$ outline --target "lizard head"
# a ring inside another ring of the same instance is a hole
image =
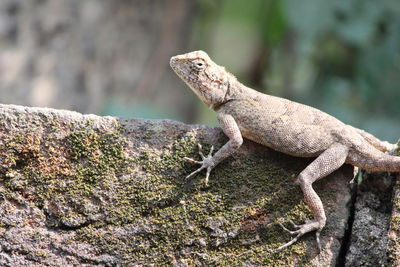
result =
[[[195,51],[189,53],[175,56],[170,59],[170,65],[175,72],[194,92],[208,107],[213,108],[218,106],[226,101],[225,98],[231,82],[235,79],[233,75],[229,73],[222,67],[214,63],[204,51]]]

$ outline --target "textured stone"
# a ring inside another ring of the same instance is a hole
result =
[[[346,266],[396,266],[399,264],[392,264],[396,261],[390,256],[397,253],[394,251],[395,243],[399,241],[395,234],[398,227],[395,222],[395,214],[391,215],[392,211],[392,202],[393,182],[396,175],[385,173],[364,173],[362,182],[358,187],[355,205],[354,218],[348,252],[346,256]],[[392,233],[390,236],[389,230],[390,225],[392,219]]]
[[[346,166],[314,185],[327,210],[328,222],[322,233],[323,252],[318,254],[314,235],[308,235],[286,250],[279,252],[268,252],[291,239],[277,224],[291,219],[300,224],[312,215],[303,202],[301,190],[293,182],[296,176],[311,160],[291,157],[246,140],[240,150],[212,171],[209,188],[204,186],[204,173],[186,181],[185,176],[197,167],[182,160],[184,156],[198,158],[197,142],[201,142],[207,151],[212,144],[218,148],[228,141],[220,129],[165,120],[124,119],[81,114],[74,112],[40,108],[0,105],[0,258],[0,266],[70,266],[74,265],[135,266],[199,266],[203,265],[232,266],[302,266],[306,265],[335,266],[349,213],[347,206],[350,196],[348,183],[352,176],[352,167]]]

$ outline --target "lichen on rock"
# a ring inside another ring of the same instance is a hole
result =
[[[278,226],[278,222],[286,223],[289,219],[301,223],[312,216],[304,202],[301,190],[293,182],[296,176],[311,160],[287,156],[246,140],[241,150],[212,170],[209,187],[204,186],[204,173],[189,179],[184,177],[197,167],[183,160],[183,156],[197,158],[197,142],[202,143],[206,151],[212,146],[221,147],[227,140],[220,129],[213,129],[203,126],[185,124],[168,120],[125,119],[87,115],[67,111],[0,105],[0,204],[3,212],[0,216],[0,265],[57,265],[64,264],[156,266],[164,265],[187,266],[213,265],[224,266],[246,265],[251,266],[297,266],[321,264],[335,265],[348,216],[347,205],[350,195],[347,183],[352,177],[352,169],[348,165],[314,185],[323,200],[328,216],[328,223],[322,234],[323,250],[319,255],[313,235],[307,235],[288,249],[280,252],[269,252],[292,238]]]

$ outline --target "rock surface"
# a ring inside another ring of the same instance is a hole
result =
[[[393,193],[393,198],[392,202],[393,204],[391,216],[390,221],[390,225],[388,234],[389,238],[389,254],[388,252],[389,262],[394,266],[400,266],[400,176],[398,173],[396,179],[394,186]]]
[[[206,152],[213,143],[217,149],[227,141],[220,129],[165,120],[124,119],[80,114],[75,112],[16,106],[0,105],[0,260],[0,266],[70,266],[75,265],[128,266],[302,266],[306,265],[335,266],[349,215],[348,205],[350,198],[349,182],[353,172],[352,167],[346,166],[315,184],[316,191],[320,194],[328,216],[327,225],[322,234],[323,251],[318,255],[314,235],[307,235],[288,249],[280,252],[268,252],[292,238],[277,225],[278,221],[286,224],[289,219],[299,223],[311,218],[311,213],[304,203],[301,191],[293,182],[296,176],[311,160],[290,157],[246,140],[240,150],[213,170],[208,188],[203,185],[204,173],[186,181],[185,176],[198,167],[181,160],[184,156],[198,158],[197,142],[201,142]]]
[[[345,266],[400,266],[400,175],[392,173],[374,173],[362,172],[362,181],[358,186],[355,198],[355,206],[351,220],[351,235],[349,240],[345,263]],[[400,153],[398,148],[396,152],[399,157]]]
[[[362,182],[358,187],[354,215],[354,219],[349,248],[346,257],[346,266],[391,266],[387,254],[389,243],[388,229],[389,229],[391,209],[391,193],[393,189],[392,181],[394,176],[384,173],[364,173]]]

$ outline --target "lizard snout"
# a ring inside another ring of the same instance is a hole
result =
[[[176,56],[172,56],[174,57],[171,57],[170,62],[170,66],[173,67],[176,65],[177,60]]]

